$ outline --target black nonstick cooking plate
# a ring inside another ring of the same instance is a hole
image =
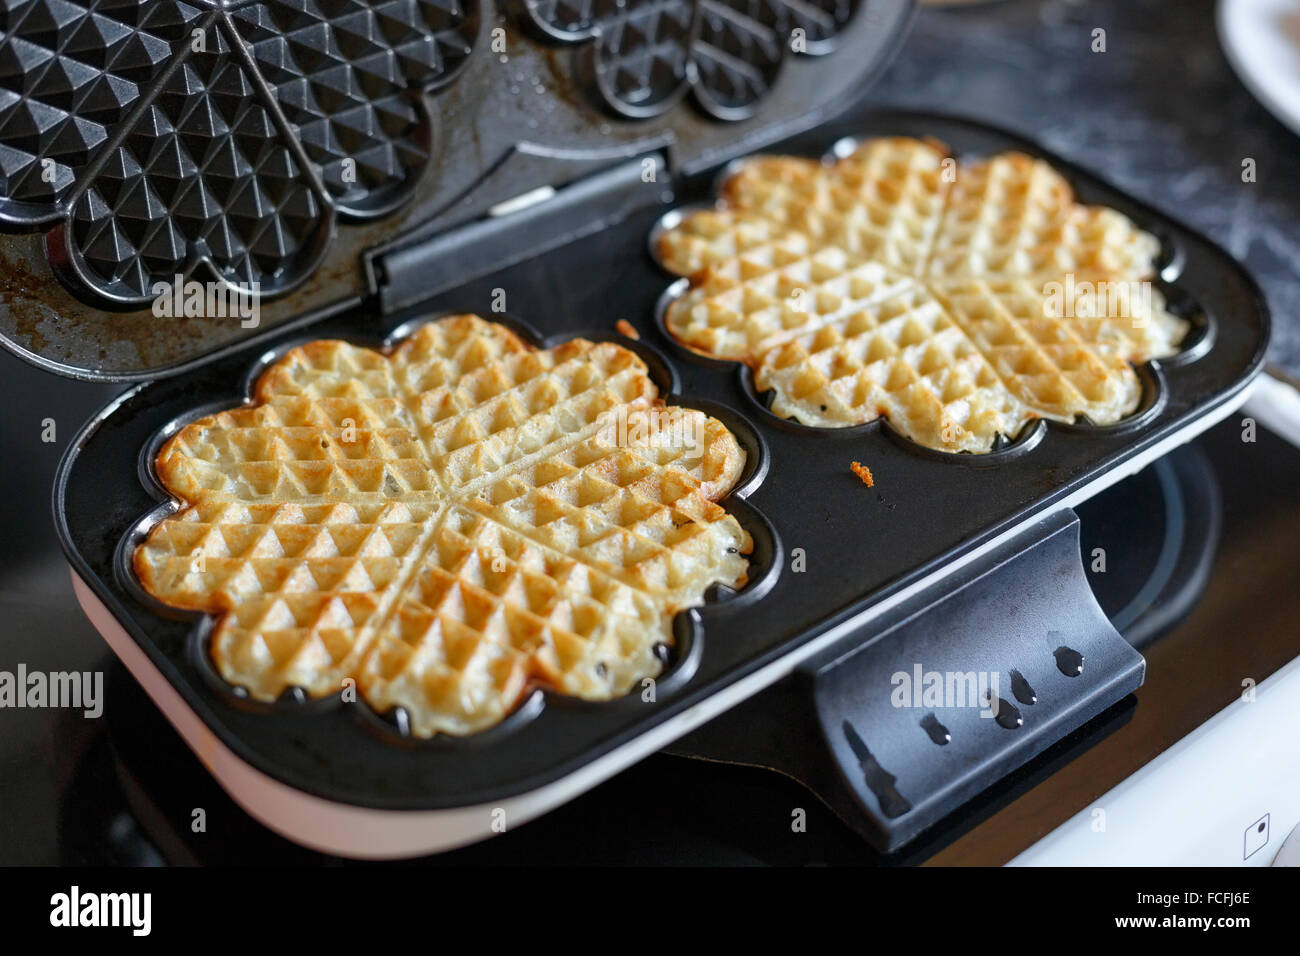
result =
[[[105,636],[231,793],[264,822],[306,843],[357,855],[410,855],[489,836],[503,817],[511,826],[565,800],[798,668],[808,693],[792,706],[791,726],[811,715],[807,743],[856,803],[877,846],[892,848],[1139,686],[1143,661],[1112,629],[1086,588],[1071,507],[1231,413],[1261,365],[1268,334],[1267,307],[1254,283],[1227,254],[1202,237],[1029,142],[980,123],[932,114],[858,112],[766,149],[819,157],[842,136],[937,136],[962,155],[1018,149],[1047,158],[1070,179],[1083,201],[1116,207],[1159,238],[1165,247],[1161,288],[1194,328],[1182,355],[1140,368],[1147,396],[1137,417],[1111,427],[1041,425],[991,456],[935,455],[895,438],[879,425],[815,432],[772,417],[737,367],[695,357],[667,339],[656,323],[656,304],[670,280],[646,253],[646,237],[665,209],[665,198],[612,175],[608,188],[559,196],[522,214],[575,229],[599,220],[604,228],[558,246],[565,229],[541,230],[542,251],[531,255],[529,233],[508,217],[476,224],[464,247],[468,263],[486,262],[487,251],[511,244],[514,261],[420,299],[421,254],[409,252],[378,260],[379,296],[254,346],[222,353],[191,372],[132,388],[86,427],[60,466],[54,510],[83,601]],[[142,600],[124,561],[145,518],[161,506],[147,470],[160,437],[200,412],[243,402],[251,369],[296,342],[325,336],[377,343],[421,320],[454,309],[493,317],[503,289],[509,317],[540,344],[594,332],[613,337],[616,319],[630,320],[642,338],[623,342],[643,354],[673,401],[705,408],[733,429],[750,457],[746,478],[725,502],[756,539],[750,584],[740,594],[720,594],[678,620],[678,646],[652,704],[635,695],[599,705],[536,695],[503,725],[475,738],[416,742],[362,707],[286,701],[262,707],[241,699],[209,674],[204,647],[205,619],[168,612]],[[893,676],[918,664],[932,670],[1003,675],[999,717],[892,705]],[[705,200],[715,167],[675,179],[673,204]],[[869,490],[848,469],[853,459],[869,464],[877,483]]]

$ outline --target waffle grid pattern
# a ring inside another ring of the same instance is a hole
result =
[[[0,5],[0,163],[4,198],[10,202],[51,205],[69,193],[81,172],[116,125],[124,120],[202,12],[194,5],[164,0],[146,7],[100,0],[66,0],[58,4],[34,0],[5,0]]]
[[[693,426],[702,441],[689,442],[686,430],[664,430],[641,442],[619,444],[610,429],[632,412],[666,414],[639,358],[620,346],[576,340],[549,350],[532,350],[499,325],[464,315],[428,324],[388,355],[335,342],[315,342],[293,350],[261,376],[252,405],[199,419],[166,442],[155,463],[159,480],[184,506],[155,526],[134,554],[134,571],[147,592],[168,604],[220,616],[210,638],[211,656],[221,677],[259,700],[272,701],[294,687],[314,697],[337,694],[349,678],[374,711],[404,708],[415,736],[474,733],[503,720],[534,685],[597,701],[621,695],[662,670],[676,612],[698,604],[710,584],[742,585],[752,542],[736,520],[714,502],[738,480],[745,456],[724,426],[696,411],[673,408],[674,420]]]
[[[1016,153],[960,166],[939,145],[905,138],[866,142],[833,166],[793,157],[766,157],[746,162],[725,184],[717,207],[691,214],[660,236],[657,252],[665,267],[692,280],[664,313],[668,330],[691,349],[751,365],[758,390],[773,393],[772,411],[814,427],[844,427],[886,417],[901,435],[939,451],[986,453],[1037,418],[1110,424],[1134,411],[1142,390],[1131,363],[1172,355],[1188,329],[1150,285],[1160,244],[1115,210],[1078,205],[1066,181],[1047,164]]]
[[[97,297],[129,306],[149,303],[154,285],[208,264],[217,278],[273,296],[307,277],[322,252],[336,213],[357,219],[383,215],[409,197],[429,161],[434,139],[433,121],[415,93],[449,82],[467,60],[482,18],[477,0],[247,0],[222,4],[196,0],[0,0],[0,213],[14,227],[35,228],[66,221],[69,266]]]
[[[189,260],[197,253],[212,262],[219,274],[232,283],[260,284],[269,277],[299,276],[325,238],[326,223],[319,197],[307,186],[294,154],[281,143],[272,118],[257,99],[252,81],[218,32],[209,49],[192,53],[168,76],[127,137],[116,147],[77,201],[72,217],[73,240],[102,290],[119,299],[146,299],[155,281],[189,271]],[[272,292],[278,279],[268,281]]]
[[[826,52],[859,6],[855,0],[608,0],[525,0],[524,8],[531,21],[549,35],[564,42],[583,42],[594,38],[599,91],[611,109],[632,117],[657,116],[672,107],[689,87],[699,108],[717,120],[738,120],[750,116],[770,90],[788,53],[795,51],[814,55]]]

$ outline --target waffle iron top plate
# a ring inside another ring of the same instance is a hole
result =
[[[614,2],[459,0],[11,0],[0,9],[0,344],[60,374],[108,380],[146,379],[199,364],[216,351],[355,302],[377,291],[374,257],[383,250],[413,245],[537,189],[557,188],[632,157],[659,153],[679,172],[698,170],[808,127],[862,89],[887,60],[909,20],[909,0],[641,0]],[[158,318],[153,309],[157,287],[178,277],[256,292],[260,306],[256,328],[209,315]]]

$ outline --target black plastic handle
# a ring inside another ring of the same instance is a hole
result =
[[[801,665],[792,676],[676,742],[669,751],[686,756],[773,769],[799,780],[881,852],[892,853],[1049,748],[1076,755],[1080,744],[1062,743],[1095,717],[1111,710],[1086,736],[1089,742],[1115,728],[1116,705],[1142,684],[1146,661],[1116,632],[1093,596],[1081,564],[1078,517],[1064,509],[1044,519]],[[1000,703],[994,709],[981,692],[988,689]]]
[[[888,620],[872,622],[872,636],[852,635],[801,667],[798,675],[810,684],[815,717],[841,780],[869,821],[865,834],[878,849],[890,852],[1142,685],[1146,662],[1112,626],[1090,590],[1080,559],[1078,518],[1069,510],[1051,515],[890,614]]]

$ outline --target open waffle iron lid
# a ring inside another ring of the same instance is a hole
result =
[[[822,122],[866,85],[897,47],[913,5],[907,0],[301,0],[0,0],[0,344],[62,375],[105,380],[136,380],[177,372],[288,323],[304,323],[383,292],[390,260],[425,246],[464,276],[456,233],[622,168],[635,178],[638,192],[662,202],[672,177],[698,172]],[[587,221],[575,210],[529,227],[554,231],[552,245],[593,229],[619,209],[608,207]],[[491,245],[479,250],[481,272],[499,264],[509,251]]]

